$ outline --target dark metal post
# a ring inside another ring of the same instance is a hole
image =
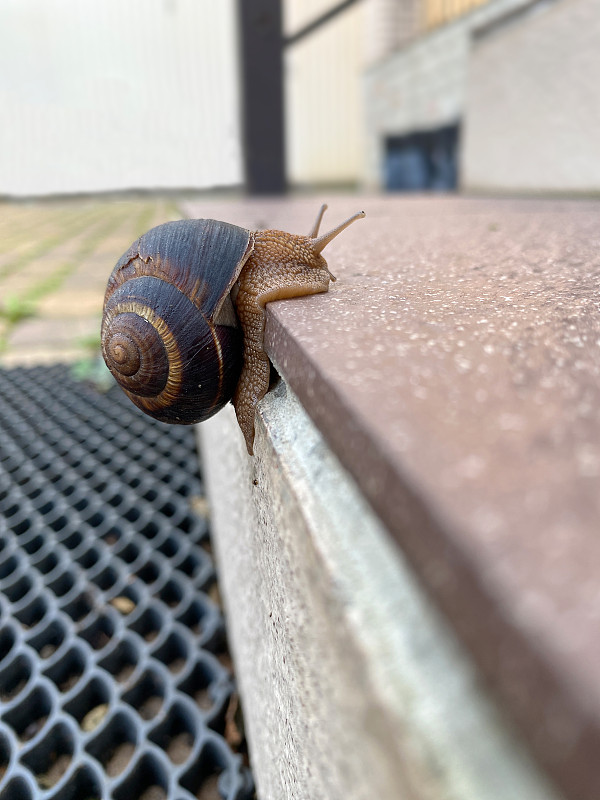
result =
[[[283,66],[283,49],[281,0],[238,0],[238,13],[240,45],[242,121],[242,129],[246,185],[251,194],[281,194],[286,190],[284,147]]]

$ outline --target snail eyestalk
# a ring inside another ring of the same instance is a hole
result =
[[[318,213],[317,217],[313,226],[310,233],[308,234],[309,238],[314,239],[318,236],[319,229],[325,212],[329,206],[327,204],[323,204],[320,209]]]
[[[314,252],[319,253],[336,237],[344,230],[355,221],[366,216],[364,211],[360,211],[355,214],[344,222],[326,234],[316,239],[314,239],[312,245]]]

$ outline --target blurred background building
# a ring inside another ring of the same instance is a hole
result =
[[[256,29],[273,24],[272,14],[279,14],[283,100],[285,173],[289,187],[336,186],[399,190],[465,190],[547,192],[600,192],[600,47],[600,7],[597,0],[356,0],[257,0],[110,0],[83,4],[75,0],[0,0],[0,194],[16,196],[140,189],[242,188],[245,172],[243,95],[240,10],[257,8]],[[274,131],[267,115],[278,106],[265,86],[263,129]],[[297,33],[333,10],[340,11],[301,37]]]
[[[388,43],[388,53],[382,52],[365,74],[366,184],[377,187],[382,180],[390,189],[459,188],[492,192],[596,192],[600,190],[600,94],[597,89],[600,78],[600,6],[596,0],[493,0],[477,3],[448,0],[406,0],[397,6],[414,8],[412,31],[408,22],[404,27],[406,37]]]

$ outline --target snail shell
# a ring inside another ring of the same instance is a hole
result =
[[[169,222],[152,229],[135,242],[115,266],[106,290],[102,331],[102,349],[105,361],[116,380],[135,404],[154,418],[170,423],[189,424],[205,420],[222,408],[232,397],[242,366],[242,331],[237,325],[229,294],[253,248],[253,234],[248,230],[220,221],[201,219]]]

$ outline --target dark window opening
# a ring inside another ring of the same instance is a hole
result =
[[[384,182],[386,189],[390,191],[453,191],[457,189],[458,181],[458,156],[459,124],[454,124],[433,130],[417,132],[405,135],[387,137],[385,149]]]

